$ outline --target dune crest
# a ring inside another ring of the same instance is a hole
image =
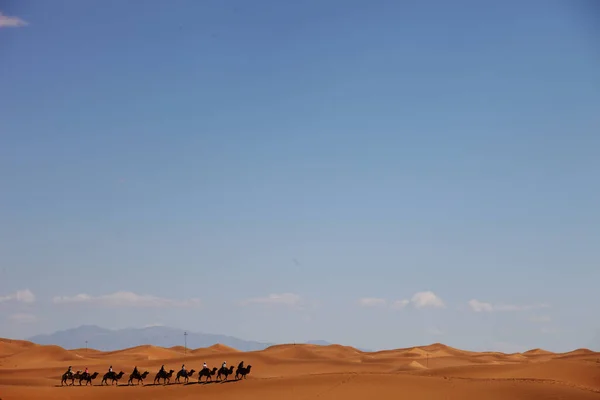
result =
[[[594,354],[594,351],[591,350],[586,348],[580,348],[567,352],[559,354],[563,356],[572,355],[585,355]]]
[[[102,353],[98,353],[104,358],[111,358],[143,361],[144,360],[160,360],[173,358],[182,356],[179,352],[169,349],[152,345],[141,345],[125,349]]]
[[[28,368],[46,365],[58,365],[75,361],[81,360],[81,358],[67,350],[54,345],[33,346],[4,357],[0,359],[0,367]]]
[[[530,356],[549,355],[554,355],[555,353],[539,348],[535,348],[524,352],[522,354],[526,356]]]
[[[194,354],[205,353],[235,353],[240,352],[240,351],[234,348],[220,343],[217,343],[205,348],[199,348],[192,350],[193,355]]]
[[[427,367],[426,367],[420,363],[416,361],[411,361],[408,365],[410,368],[415,369],[427,369]]]
[[[429,369],[428,368],[419,362],[414,360],[410,362],[402,365],[393,369],[393,372],[420,371],[425,370]]]
[[[38,345],[28,341],[20,340],[14,340],[10,339],[0,338],[0,357],[14,354],[18,352],[23,351],[32,347],[36,347]]]

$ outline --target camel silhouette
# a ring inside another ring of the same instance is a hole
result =
[[[69,385],[73,385],[74,383],[75,377],[75,373],[66,371],[61,377],[61,386],[63,386],[63,384],[67,384],[67,380],[69,379],[71,380],[71,384]],[[77,371],[77,374],[80,374],[81,372],[82,371]]]
[[[250,365],[246,366],[248,367],[237,368],[235,375],[235,378],[236,380],[241,379],[237,377],[240,377],[246,380],[246,377],[250,372],[252,366]]]
[[[210,370],[207,368],[203,368],[198,374],[198,382],[201,382],[202,377],[206,377],[206,382],[210,381],[208,380],[212,381],[212,376],[214,376],[215,375],[218,368],[216,367],[215,367],[211,370]]]
[[[221,367],[218,371],[217,375],[217,379],[218,381],[221,380],[221,375],[224,375],[225,379],[224,380],[226,381],[229,375],[233,374],[233,371],[234,367],[232,366],[228,367],[230,368]]]
[[[154,379],[154,383],[156,384],[157,382],[160,383],[160,379],[164,379],[164,384],[170,383],[170,379],[172,376],[174,372],[175,371],[171,369],[168,373],[165,371],[159,371],[156,375]]]
[[[101,385],[107,384],[108,379],[111,379],[111,385],[115,384],[116,382],[118,386],[118,381],[123,377],[124,373],[125,372],[121,371],[117,374],[113,371],[114,372],[109,372],[105,373],[101,382]]]
[[[149,371],[145,371],[144,373],[140,374],[139,372],[130,374],[129,379],[127,384],[130,385],[130,384],[133,385],[132,381],[135,379],[139,382],[136,383],[139,385],[141,380],[141,384],[143,385],[143,381],[147,376],[149,373]]]
[[[85,372],[81,374],[80,374],[78,378],[77,377],[77,373],[75,378],[78,379],[79,379],[79,385],[81,385],[82,381],[85,381],[86,383],[86,387],[88,384],[92,385],[92,380],[93,380],[100,374],[97,372],[92,373],[94,374],[85,373]]]
[[[190,377],[192,377],[195,371],[194,369],[191,369],[189,372],[187,371],[180,370],[177,374],[175,381],[179,383],[180,376],[181,377],[183,377],[185,381],[185,383],[188,383]]]

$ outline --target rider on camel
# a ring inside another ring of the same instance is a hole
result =
[[[114,372],[113,371],[112,365],[110,365],[108,371],[110,373]]]
[[[185,364],[182,364],[181,371],[185,373],[186,372],[185,369]]]
[[[67,371],[66,373],[70,375],[74,374],[73,373],[72,368],[72,366],[69,366]]]
[[[242,369],[244,368],[244,361],[241,361],[238,366],[237,368],[241,370]]]
[[[164,373],[165,371],[164,364],[163,364],[160,369],[159,372],[160,373]]]
[[[208,369],[207,363],[205,362],[204,361],[203,368],[204,369]]]
[[[138,372],[137,366],[135,366],[132,374],[134,376],[138,376],[139,374],[139,370]]]

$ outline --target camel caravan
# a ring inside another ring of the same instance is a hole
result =
[[[227,367],[224,361],[220,368],[214,367],[210,369],[205,362],[202,368],[197,373],[198,378],[197,382],[202,384],[202,378],[205,378],[204,383],[213,382],[213,377],[216,377],[214,382],[227,381],[228,377],[234,374],[234,366]],[[81,387],[83,381],[87,385],[93,385],[91,382],[99,376],[98,371],[90,374],[88,368],[82,371],[73,372],[70,365],[68,369],[61,377],[61,385],[73,386],[75,381],[78,380]],[[162,379],[163,385],[170,384],[175,371],[172,369],[167,371],[163,364],[160,369],[156,374],[154,378],[153,385],[160,384]],[[100,385],[103,386],[110,381],[112,385],[118,384],[125,374],[122,370],[117,374],[110,365],[108,372],[103,375]],[[136,366],[130,375],[126,386],[137,384],[144,385],[144,381],[150,373],[149,371],[140,372]],[[181,368],[177,373],[175,377],[175,383],[181,383],[181,377],[186,385],[189,381],[197,371],[193,369],[187,371],[184,363]],[[252,367],[251,365],[245,366],[242,360],[238,365],[234,376],[235,380],[245,379],[250,372]]]

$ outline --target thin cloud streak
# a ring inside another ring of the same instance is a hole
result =
[[[183,300],[171,299],[148,295],[140,295],[132,292],[124,291],[120,291],[114,293],[97,296],[92,296],[88,294],[81,293],[74,296],[58,296],[53,298],[54,304],[89,304],[112,307],[168,308],[174,308],[197,307],[201,305],[201,301],[195,298]]]
[[[14,28],[23,27],[29,25],[28,22],[27,22],[20,18],[15,16],[8,16],[0,12],[0,28]]]
[[[444,301],[432,291],[421,291],[423,292],[418,292],[413,295],[410,300],[408,299],[395,300],[389,304],[390,308],[398,310],[406,308],[407,306],[411,304],[417,309],[428,308],[446,308]],[[388,306],[388,301],[383,298],[369,297],[365,297],[358,300],[358,305],[362,307],[381,307]]]
[[[467,303],[471,310],[475,312],[513,312],[533,310],[538,309],[549,308],[550,306],[544,303],[525,305],[501,304],[497,305],[487,302],[480,301],[476,299],[470,299]]]
[[[12,301],[20,302],[30,304],[35,302],[36,298],[34,294],[28,289],[20,290],[13,293],[4,296],[0,296],[0,303]]]
[[[271,294],[265,297],[259,297],[243,300],[240,304],[244,306],[255,304],[270,305],[299,306],[302,300],[300,296],[296,294],[292,293],[282,293],[280,294]]]
[[[379,298],[370,297],[366,297],[358,300],[358,304],[363,307],[376,307],[385,306],[387,303],[385,299]]]

